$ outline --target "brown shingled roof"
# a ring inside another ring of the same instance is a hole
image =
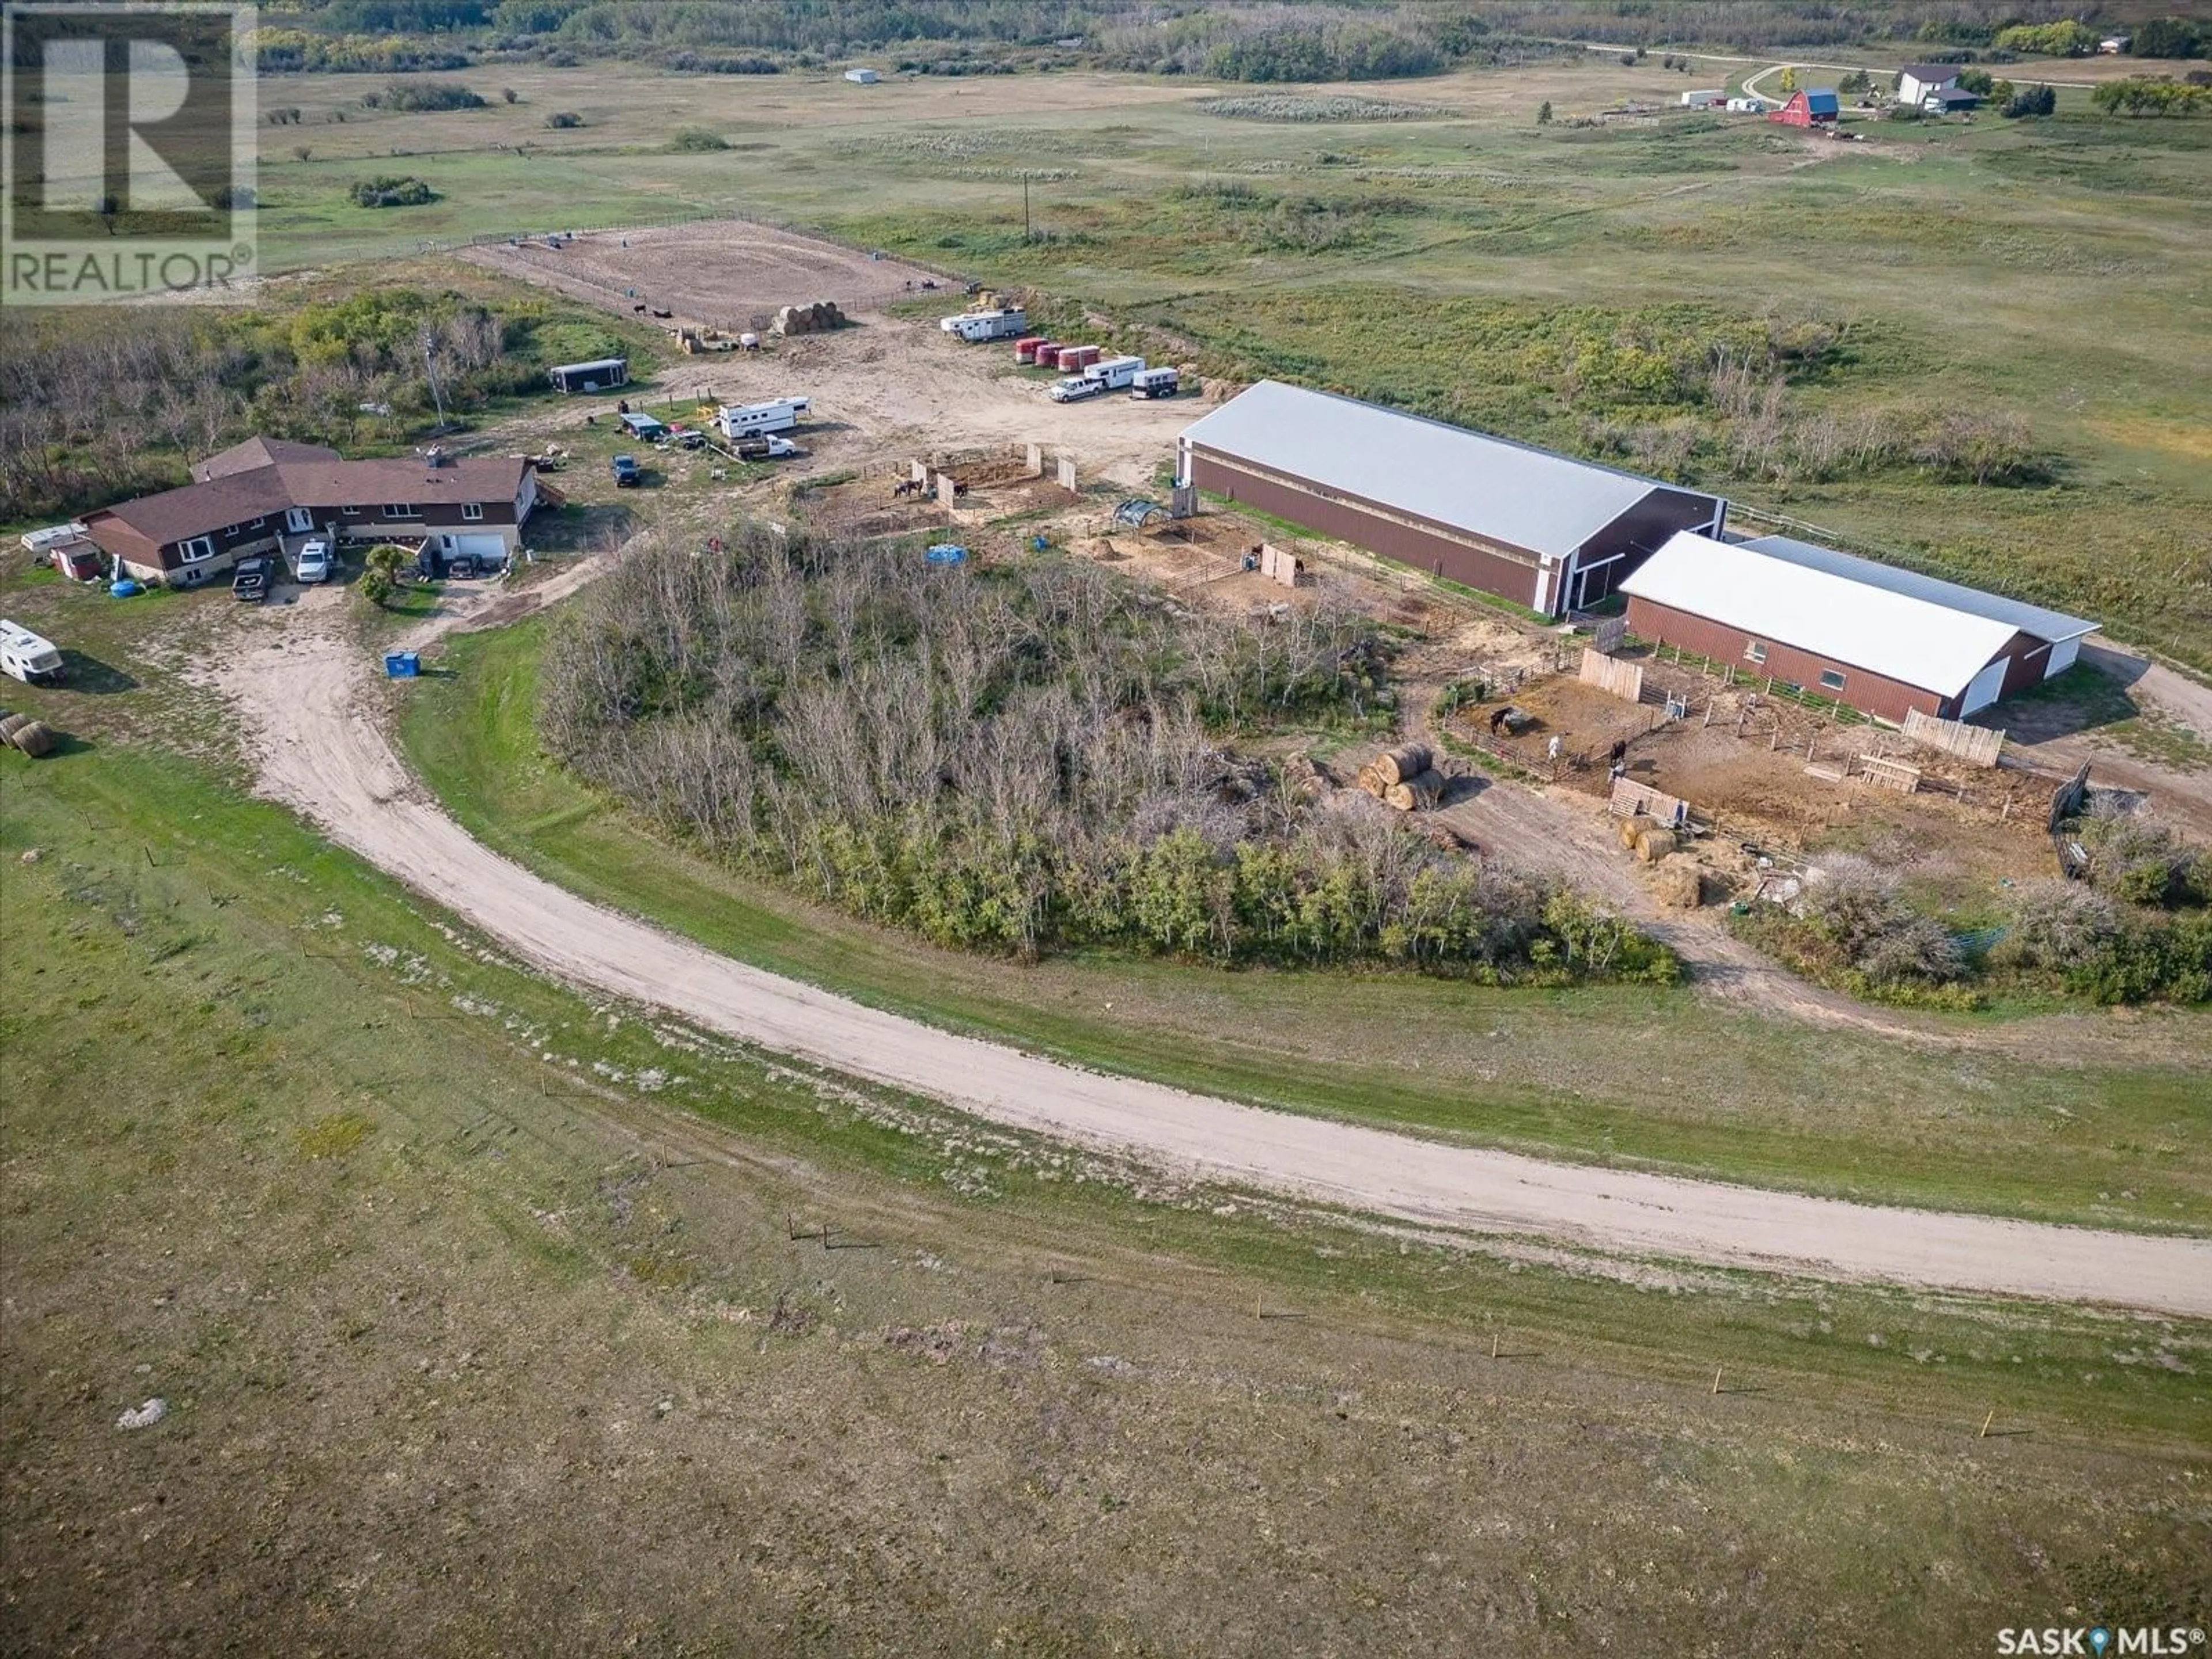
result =
[[[512,501],[518,493],[527,462],[518,456],[459,458],[433,468],[420,458],[286,462],[277,466],[292,504],[313,507],[403,503],[416,504]]]
[[[191,467],[191,473],[195,481],[204,482],[218,477],[242,473],[281,462],[337,461],[340,453],[326,447],[257,435],[207,458]]]
[[[118,520],[157,544],[206,534],[257,518],[283,512],[292,501],[278,469],[272,465],[222,476],[131,501],[87,516],[88,529],[102,518]]]

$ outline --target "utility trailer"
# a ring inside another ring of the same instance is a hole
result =
[[[748,405],[722,405],[715,412],[714,422],[725,440],[733,442],[740,438],[793,430],[798,426],[799,416],[810,410],[810,398],[803,396],[790,397],[771,402]]]
[[[1172,366],[1144,369],[1133,376],[1129,384],[1129,396],[1134,399],[1155,399],[1175,397],[1179,390],[1179,370]]]
[[[957,313],[940,320],[940,328],[968,343],[1016,339],[1029,331],[1025,313],[1018,307],[1000,309]]]
[[[1126,390],[1132,386],[1137,375],[1146,371],[1146,364],[1142,356],[1125,356],[1095,362],[1085,367],[1083,372],[1085,378],[1097,380],[1105,391]]]

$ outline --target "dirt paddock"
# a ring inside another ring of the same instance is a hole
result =
[[[833,300],[848,314],[867,314],[896,300],[914,297],[933,283],[958,306],[961,285],[933,270],[771,227],[736,220],[711,220],[653,228],[584,232],[556,251],[541,239],[471,247],[460,256],[471,262],[614,312],[631,314],[639,305],[674,313],[665,322],[730,331],[762,330],[779,307]]]

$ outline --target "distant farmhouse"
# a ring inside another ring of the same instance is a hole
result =
[[[276,550],[289,539],[319,536],[337,543],[438,538],[447,554],[504,558],[518,546],[522,526],[537,506],[558,499],[539,484],[531,464],[520,457],[412,457],[349,461],[322,447],[255,436],[191,467],[192,483],[85,514],[85,534],[118,562],[118,573],[149,583],[194,586],[250,555]]]
[[[1894,723],[1913,710],[1937,718],[1960,719],[2072,666],[2092,622],[1781,536],[1731,544],[1691,532],[1677,535],[1624,582],[1631,633],[1675,645],[1756,678],[1764,677]]]
[[[1924,108],[1930,96],[1958,88],[1960,65],[1921,64],[1905,66],[1899,73],[1897,88],[1898,103],[1909,106]]]

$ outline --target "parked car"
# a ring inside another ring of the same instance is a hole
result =
[[[260,603],[268,597],[274,581],[274,561],[267,556],[256,556],[240,561],[235,568],[232,587],[234,599],[243,602]]]
[[[615,484],[618,487],[638,487],[641,482],[641,471],[635,458],[629,455],[617,455],[611,459],[611,466]]]
[[[83,582],[99,581],[105,576],[105,564],[100,548],[88,542],[72,541],[52,546],[47,556],[55,569],[70,580]]]
[[[330,545],[326,541],[318,538],[304,542],[294,556],[293,567],[295,580],[302,584],[321,583],[331,574],[332,565]]]

